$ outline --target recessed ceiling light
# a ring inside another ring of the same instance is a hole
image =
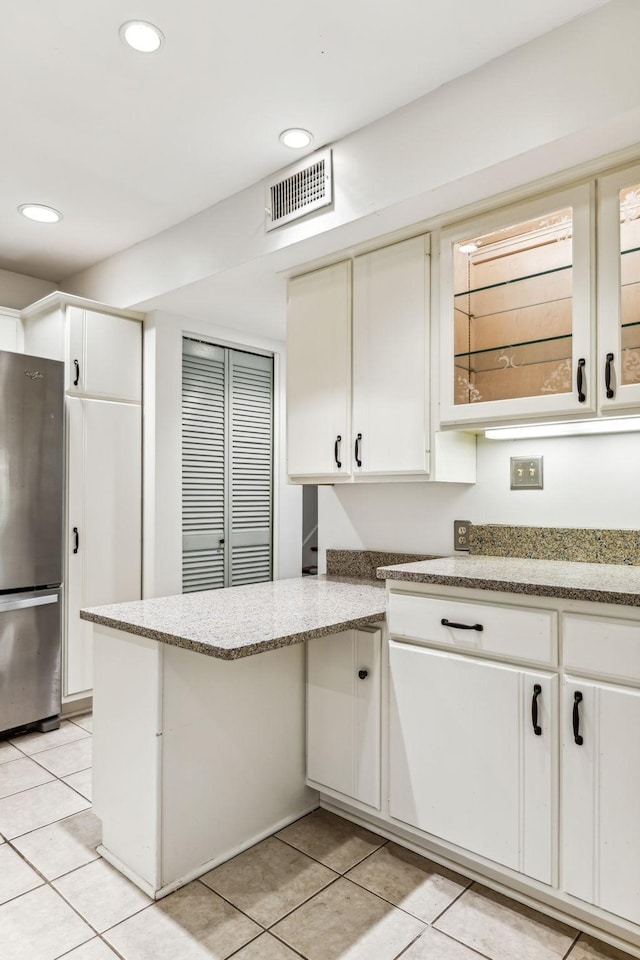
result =
[[[279,140],[286,146],[295,149],[301,149],[310,145],[313,141],[313,135],[308,131],[301,128],[290,128],[283,131],[280,135]]]
[[[475,253],[478,249],[478,245],[474,242],[467,242],[459,245],[458,248],[459,252],[464,253]]]
[[[164,36],[158,27],[148,22],[136,20],[132,20],[123,24],[120,29],[120,35],[124,42],[136,51],[146,53],[156,52],[160,47],[164,40]]]
[[[62,220],[63,216],[60,212],[50,206],[32,203],[21,204],[17,209],[19,213],[31,220],[46,223],[54,223]]]

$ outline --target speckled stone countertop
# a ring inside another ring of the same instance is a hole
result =
[[[408,581],[538,596],[640,606],[640,567],[626,565],[476,556],[442,558],[441,559],[379,568],[377,574],[378,578],[399,581]]]
[[[385,619],[386,599],[382,582],[340,577],[290,579],[84,609],[80,612],[81,619],[222,659],[237,659],[348,629],[372,624]]]

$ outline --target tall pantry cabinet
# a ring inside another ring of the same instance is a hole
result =
[[[116,310],[63,294],[53,294],[23,311],[25,352],[64,361],[66,366],[66,483],[63,606],[63,702],[87,697],[93,688],[91,626],[78,618],[81,607],[139,599],[141,595],[141,472],[142,314]]]

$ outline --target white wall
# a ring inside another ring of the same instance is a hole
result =
[[[640,529],[640,433],[627,434],[507,441],[478,440],[478,479],[475,485],[421,483],[336,486],[319,488],[319,572],[325,571],[325,552],[327,548],[392,550],[422,553],[449,554],[453,553],[453,520],[460,519],[480,523],[599,528]],[[544,456],[544,490],[510,490],[510,456]]]
[[[56,283],[5,270],[0,269],[0,303],[5,307],[16,309],[22,309],[47,295],[57,289]]]
[[[143,597],[149,597],[182,593],[181,470],[181,407],[182,337],[186,335],[198,336],[219,344],[272,352],[274,356],[275,392],[275,447],[274,472],[276,479],[274,511],[274,576],[278,579],[301,576],[302,513],[302,489],[287,484],[284,436],[285,426],[284,390],[285,372],[285,347],[283,343],[248,335],[214,324],[195,324],[185,318],[155,311],[144,321],[144,375],[143,526]]]

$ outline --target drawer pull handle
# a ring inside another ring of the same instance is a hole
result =
[[[450,621],[445,618],[441,618],[441,625],[457,629],[468,630],[476,630],[474,631],[482,632],[484,628],[483,625],[478,623],[474,624],[464,624]]]
[[[606,396],[609,400],[614,398],[615,392],[611,385],[611,380],[612,366],[614,359],[614,353],[606,353],[605,378]]]
[[[580,722],[579,704],[583,699],[583,694],[579,691],[575,691],[574,695],[573,716],[573,730],[574,740],[577,745],[583,745],[583,737],[579,734]]]
[[[360,455],[360,451],[362,439],[362,434],[358,433],[356,438],[355,445],[355,449],[354,453],[357,466],[362,468],[362,460]]]
[[[336,437],[334,448],[334,458],[336,465],[339,469],[343,466],[339,458],[339,445],[342,439],[341,434]]]
[[[359,669],[358,674],[359,679],[364,680],[367,678],[368,674],[368,670],[364,669]]]
[[[532,722],[534,734],[537,736],[541,736],[542,732],[542,728],[538,723],[538,698],[542,692],[542,688],[540,684],[534,684],[531,709],[532,713]]]
[[[578,401],[581,403],[585,402],[586,398],[586,394],[583,390],[584,373],[584,369],[586,365],[586,361],[583,357],[578,360],[577,373],[577,384],[576,382],[578,397]]]

